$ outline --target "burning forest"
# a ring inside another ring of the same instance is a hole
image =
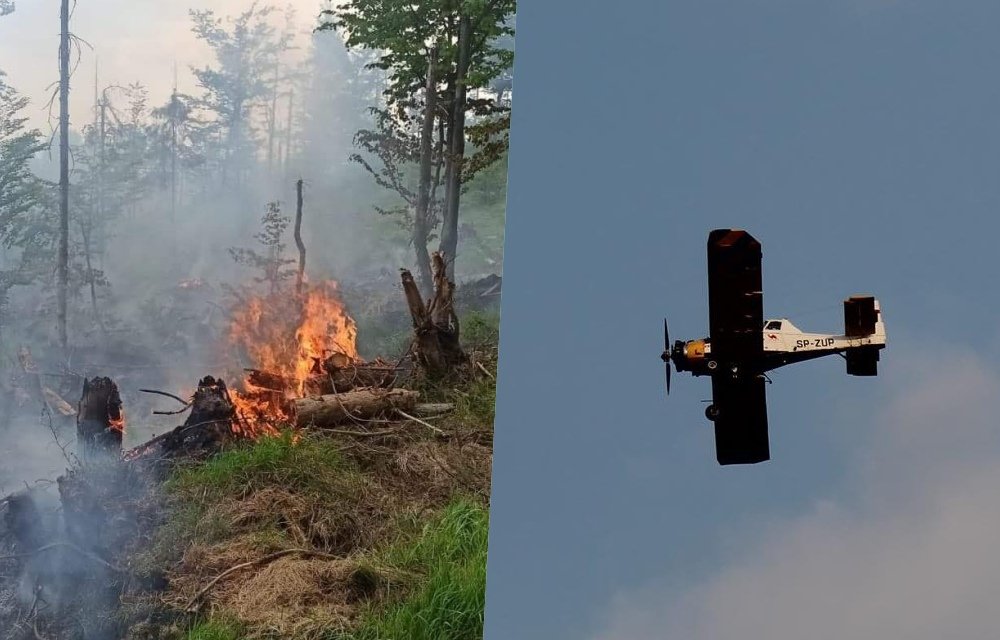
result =
[[[399,19],[414,15],[410,5],[388,3],[277,8],[266,3],[232,0],[206,7],[157,3],[121,46],[107,0],[61,1],[49,19],[0,0],[0,25],[14,27],[0,42],[0,61],[13,46],[36,64],[0,71],[0,640],[142,640],[216,637],[281,639],[427,637],[472,640],[481,636],[492,445],[492,430],[515,3],[421,5],[412,43],[395,37]],[[459,594],[468,607],[434,610],[441,584]],[[35,50],[38,34],[54,31],[58,21],[59,57]],[[157,44],[153,58],[129,43]]]
[[[129,409],[115,380],[101,375],[83,379],[75,408],[44,384],[20,390],[32,396],[67,469],[53,481],[24,486],[0,500],[0,625],[11,630],[4,638],[38,637],[59,638],[174,637],[208,608],[220,607],[249,628],[265,623],[297,638],[298,630],[349,630],[370,603],[390,600],[395,576],[368,567],[380,544],[389,544],[394,518],[444,508],[471,509],[488,495],[492,425],[467,400],[492,384],[496,349],[479,344],[468,354],[461,346],[444,256],[434,254],[436,288],[430,300],[422,300],[407,269],[400,276],[412,314],[410,347],[391,361],[378,357],[366,362],[357,351],[358,328],[332,281],[273,291],[258,297],[237,296],[218,348],[229,354],[225,376],[204,375],[189,396],[152,388],[137,391],[180,406],[156,411],[183,423],[134,447],[123,447],[125,433],[143,417]],[[181,501],[185,477],[195,477],[228,457],[265,455],[274,449],[292,461],[264,461],[277,466],[233,468],[216,481],[226,485],[251,483],[232,494],[216,497],[233,520],[232,539],[199,540],[197,520],[211,521],[217,514]],[[280,566],[296,574],[290,587],[314,584],[298,603],[277,584],[267,589],[295,614],[272,601],[270,609],[246,611],[234,599],[233,585],[254,577],[257,564],[261,572]],[[22,381],[39,381],[39,368],[22,352]],[[331,495],[312,495],[312,476],[336,486]],[[244,525],[256,535],[274,534],[265,545],[242,538]],[[75,447],[63,442],[70,423],[75,423]],[[302,457],[324,457],[319,468]],[[449,507],[460,494],[473,497]],[[216,567],[217,576],[205,576],[206,567]]]

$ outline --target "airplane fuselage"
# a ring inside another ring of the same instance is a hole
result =
[[[858,337],[851,337],[844,335],[803,332],[786,319],[772,320],[765,323],[761,336],[763,352],[751,362],[728,363],[713,357],[710,338],[676,342],[672,350],[671,357],[677,370],[689,372],[695,376],[724,374],[737,375],[759,375],[783,366],[835,354],[844,354],[853,350],[882,349],[886,343],[884,329],[880,317],[874,334]]]

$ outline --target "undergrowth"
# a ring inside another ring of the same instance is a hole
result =
[[[488,531],[488,512],[484,507],[471,501],[459,500],[450,505],[443,514],[428,524],[416,540],[401,542],[376,555],[377,561],[398,570],[421,576],[421,584],[399,602],[374,608],[364,616],[358,629],[344,640],[376,640],[399,639],[426,640],[477,640],[482,638]]]
[[[488,493],[495,392],[497,313],[472,313],[462,319],[463,344],[472,361],[466,376],[449,381],[416,385],[424,402],[451,402],[455,410],[432,421],[449,435],[444,437],[422,428],[376,438],[357,438],[303,431],[234,446],[203,462],[175,469],[164,486],[168,515],[148,550],[131,565],[166,578],[169,587],[154,598],[175,611],[182,611],[209,581],[231,568],[281,552],[291,554],[236,572],[215,584],[204,603],[204,617],[191,622],[176,640],[480,640],[482,636],[488,528]],[[298,551],[320,552],[318,558]]]

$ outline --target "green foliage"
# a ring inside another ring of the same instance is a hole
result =
[[[318,29],[335,29],[344,34],[347,47],[373,52],[376,58],[367,66],[386,71],[385,107],[373,109],[375,127],[359,130],[354,143],[361,151],[352,156],[374,179],[378,185],[399,196],[392,206],[375,208],[377,212],[393,216],[405,228],[413,230],[412,241],[422,273],[428,271],[425,248],[444,215],[443,198],[452,184],[453,168],[459,168],[463,184],[497,163],[507,153],[510,103],[503,87],[513,61],[513,51],[505,41],[513,36],[514,0],[439,0],[415,3],[399,0],[355,0],[322,12],[325,20]],[[414,186],[415,168],[421,161],[421,141],[432,148],[430,185]],[[421,136],[428,90],[436,97],[435,120],[431,142]],[[448,154],[455,132],[464,130],[470,148]],[[468,32],[467,68],[460,63],[460,34]],[[430,194],[429,210],[417,209],[419,188]],[[447,232],[443,236],[444,250],[454,253],[453,237]],[[434,59],[435,83],[427,88],[430,61]],[[498,261],[478,243],[484,261],[494,264]],[[497,94],[480,94],[477,89],[497,90]],[[463,85],[467,93],[462,99],[456,87]],[[459,215],[448,206],[449,215]]]
[[[414,542],[396,544],[382,555],[380,563],[393,569],[422,576],[417,585],[403,601],[370,611],[358,629],[349,637],[355,640],[481,640],[483,631],[489,512],[478,504],[460,500],[447,508],[442,515],[427,525]]]
[[[27,285],[51,273],[55,237],[54,201],[51,186],[35,176],[30,169],[31,160],[45,147],[40,131],[26,127],[27,117],[23,115],[29,101],[5,82],[5,74],[0,70],[0,244],[7,249],[15,249],[9,255],[13,258],[6,269],[0,270],[0,326],[6,325],[6,309],[10,290],[16,285]]]
[[[403,0],[354,0],[323,12],[326,20],[319,29],[338,29],[345,34],[348,47],[378,51],[378,58],[369,66],[388,71],[386,97],[390,105],[400,102],[407,103],[415,91],[425,85],[429,47],[437,47],[440,59],[454,65],[457,61],[457,45],[458,15],[470,16],[474,26],[468,80],[469,88],[484,87],[512,66],[514,52],[496,46],[497,39],[514,34],[508,19],[515,13],[515,0],[436,0],[414,3]]]
[[[471,311],[461,320],[461,338],[465,346],[478,350],[487,349],[496,349],[499,341],[499,328],[500,316],[498,310]]]
[[[285,247],[283,236],[290,222],[288,218],[282,215],[277,202],[270,202],[261,220],[262,230],[254,235],[263,248],[264,254],[251,249],[245,248],[230,248],[229,252],[235,262],[258,269],[262,272],[262,276],[254,278],[256,282],[269,284],[271,294],[277,292],[282,281],[293,276],[296,270],[283,268],[296,260],[283,258]]]
[[[22,114],[28,105],[28,99],[18,93],[5,82],[5,74],[0,70],[0,237],[8,249],[24,237],[19,234],[30,222],[30,214],[42,201],[41,183],[32,174],[29,165],[33,157],[45,147],[41,133],[36,129],[26,129],[27,117]]]
[[[213,50],[216,65],[191,69],[203,91],[196,104],[213,117],[203,125],[203,135],[208,138],[215,136],[224,142],[217,151],[215,160],[222,172],[223,182],[231,172],[240,180],[249,168],[248,162],[255,150],[255,132],[252,126],[252,113],[274,90],[274,74],[280,54],[291,45],[291,34],[278,32],[268,19],[275,9],[271,6],[254,4],[234,18],[223,20],[211,10],[190,10],[193,34]]]

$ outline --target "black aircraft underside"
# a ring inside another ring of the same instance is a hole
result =
[[[836,349],[820,349],[797,352],[765,352],[754,362],[726,363],[718,362],[715,369],[710,368],[707,362],[713,360],[709,359],[704,363],[693,365],[688,365],[688,371],[695,376],[703,376],[750,377],[754,377],[790,364],[794,364],[835,354],[842,355],[847,351],[843,348]]]

